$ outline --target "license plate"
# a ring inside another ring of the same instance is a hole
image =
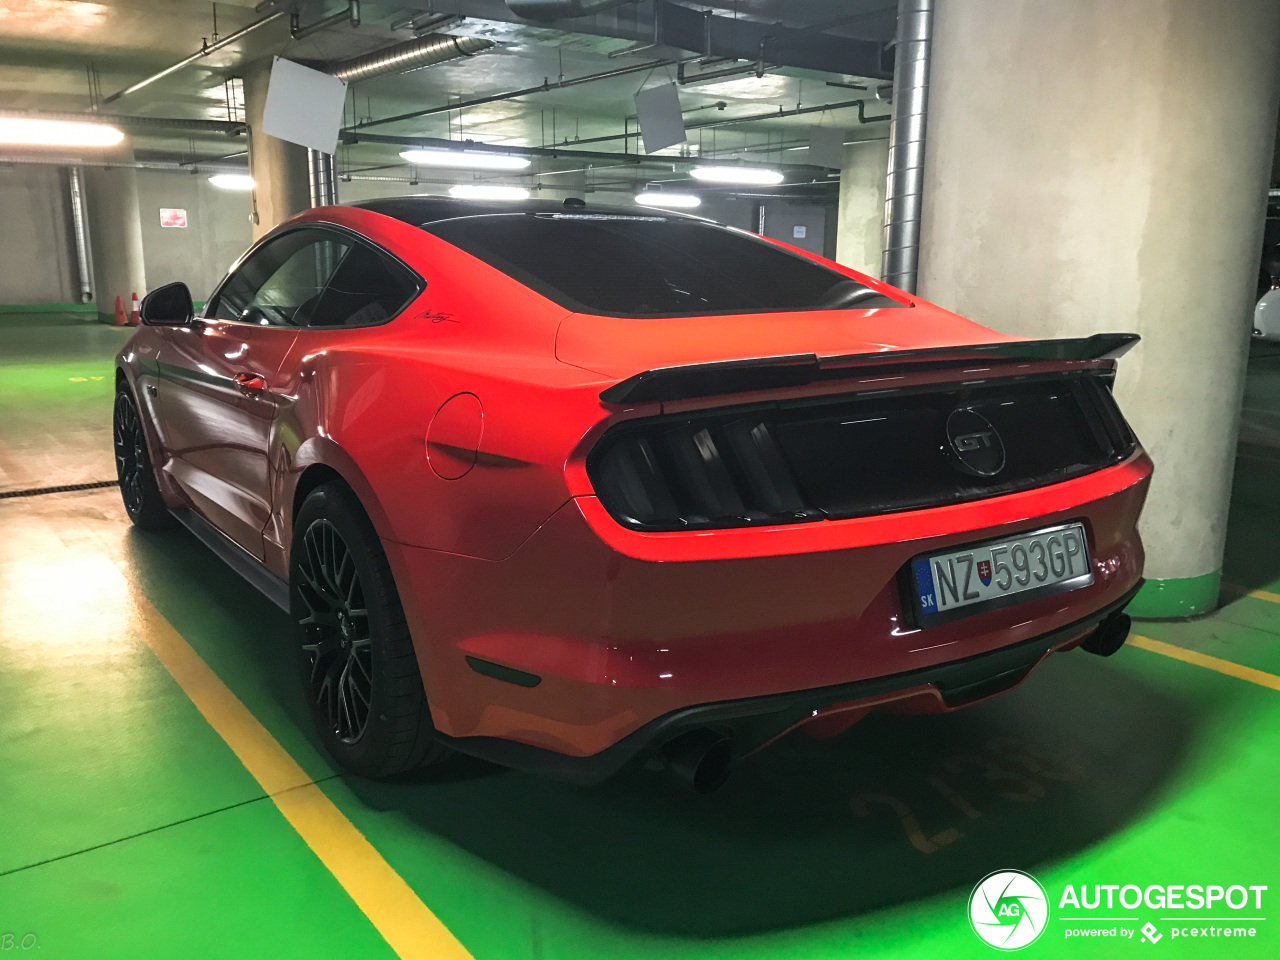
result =
[[[965,615],[1029,600],[1042,595],[1076,589],[1092,584],[1094,578],[1083,524],[1071,523],[913,560],[911,570],[917,612],[924,623],[949,614]]]

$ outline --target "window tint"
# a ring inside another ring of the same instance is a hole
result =
[[[226,282],[221,290],[211,315],[215,318],[267,325],[305,325],[316,307],[326,284],[355,242],[326,231],[303,229],[284,234],[255,251]]]
[[[462,217],[423,224],[421,228],[471,253],[568,308],[581,312],[623,316],[652,316],[902,306],[835,271],[746,234],[706,222],[673,218],[603,214],[510,213]]]
[[[310,326],[364,326],[382,323],[396,315],[420,290],[419,280],[402,266],[376,250],[363,244],[356,244],[348,253],[330,280],[309,319]]]

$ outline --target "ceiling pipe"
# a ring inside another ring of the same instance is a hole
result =
[[[883,281],[911,293],[915,293],[918,276],[931,36],[932,32],[933,0],[899,0],[898,33],[893,89],[893,101],[885,209],[884,245],[881,275]]]
[[[648,158],[631,154],[619,154],[594,151],[528,146],[513,147],[422,136],[387,135],[342,131],[342,142],[347,144],[370,143],[410,147],[445,149],[472,149],[492,153],[529,157],[598,159],[618,159],[632,164],[650,162],[669,166],[680,157]],[[511,175],[523,176],[536,175],[535,171],[524,171]]]
[[[277,11],[211,44],[205,43],[200,51],[146,78],[103,99],[102,104],[110,103],[135,92],[205,57],[238,41],[250,33],[285,16],[284,11]]]
[[[728,117],[697,123],[686,124],[685,131],[772,120],[856,107],[860,125],[891,120],[891,115],[867,116],[865,112],[865,101],[860,99],[798,108],[786,109],[780,107],[777,111],[740,117]],[[639,136],[638,132],[625,133],[578,139],[569,142],[574,145],[607,142]]]
[[[80,166],[71,166],[68,170],[69,193],[71,202],[73,230],[81,303],[90,303],[94,298],[94,283],[91,253],[83,184],[83,174]]]
[[[492,41],[480,38],[431,34],[395,44],[368,54],[339,62],[330,68],[332,75],[346,81],[368,80],[375,77],[404,73],[440,63],[472,56],[495,46]]]
[[[578,18],[592,15],[630,3],[638,2],[638,0],[506,0],[506,5],[514,14],[525,19],[540,21],[549,21]]]
[[[348,22],[353,29],[360,27],[361,21],[360,0],[348,0],[346,9],[330,16],[323,18],[304,27],[300,22],[300,14],[296,11],[290,13],[290,21],[289,26],[291,38],[296,41],[304,39],[322,30]]]
[[[664,166],[672,169],[676,166],[690,166],[707,163],[707,158],[694,156],[649,156],[626,153],[580,150],[561,147],[510,146],[486,144],[469,140],[462,141],[431,137],[387,135],[360,133],[344,133],[342,142],[349,144],[364,142],[399,146],[458,150],[463,149],[526,157],[543,157],[556,159],[611,160],[626,164]],[[783,162],[775,165],[812,169],[814,165]],[[538,171],[522,171],[511,176],[538,176]]]
[[[213,157],[199,158],[178,161],[180,165],[189,167],[204,164],[216,163],[223,161],[243,158],[247,158],[248,154],[247,150]]]
[[[389,27],[390,31],[409,30],[420,36],[429,32],[440,32],[466,19],[464,15],[449,13],[427,13],[421,14],[391,23]]]
[[[570,79],[551,82],[548,78],[540,85],[414,111],[385,118],[366,120],[343,130],[343,134],[373,126],[403,121],[517,98],[530,95],[643,72],[647,72],[685,62],[681,60],[659,60]]]
[[[0,155],[0,166],[13,165],[27,165],[69,167],[89,167],[109,169],[128,169],[179,172],[191,175],[207,172],[246,173],[246,167],[223,164],[208,164],[202,163],[194,165],[177,161],[117,160],[99,160],[73,156],[38,156]]]
[[[373,126],[413,119],[508,100],[561,88],[652,70],[665,66],[680,65],[693,57],[685,60],[666,60],[612,70],[554,83],[545,80],[542,85],[434,107],[385,118],[367,120],[343,129],[342,134],[345,142],[357,142],[352,137],[355,133]],[[696,124],[685,125],[687,130],[805,115],[823,111],[857,107],[859,124],[871,123],[890,120],[890,115],[866,116],[864,99],[858,99],[787,110],[780,107],[777,111],[737,118],[728,118]],[[606,142],[638,136],[637,132],[579,139],[569,142],[575,144]]]

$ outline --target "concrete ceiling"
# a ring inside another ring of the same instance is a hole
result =
[[[236,79],[248,63],[273,54],[316,65],[346,59],[413,36],[390,27],[426,10],[469,14],[447,32],[494,39],[498,46],[471,58],[350,85],[347,119],[363,122],[555,81],[691,53],[668,46],[617,55],[653,36],[652,0],[593,17],[547,25],[520,20],[499,0],[407,0],[387,4],[364,0],[358,29],[344,23],[293,41],[285,16],[172,75],[111,104],[108,110],[130,115],[239,120],[243,115]],[[85,111],[91,104],[90,82],[100,97],[115,92],[191,54],[214,37],[214,4],[192,0],[0,0],[0,103],[7,109]],[[687,125],[716,124],[690,133],[688,145],[661,153],[748,157],[803,164],[809,125],[838,126],[852,139],[887,136],[886,122],[860,124],[854,108],[734,123],[722,121],[866,98],[866,116],[885,116],[889,105],[875,102],[875,89],[884,79],[784,66],[757,77],[751,74],[680,87]],[[516,146],[576,146],[608,154],[641,152],[635,133],[634,94],[642,87],[675,79],[675,67],[658,65],[653,70],[365,129],[381,135],[442,137]],[[697,5],[696,10],[773,29],[826,27],[806,34],[853,45],[890,39],[897,23],[893,4],[882,0],[725,0]],[[217,157],[243,150],[243,138],[135,131],[135,150],[147,158]],[[339,170],[357,176],[408,176],[394,145],[357,143],[339,148]],[[632,181],[672,177],[670,167],[619,164],[606,156],[591,164],[580,158],[539,159],[532,174],[597,167],[591,174]],[[217,36],[225,36],[271,12],[255,13],[253,0],[216,3]],[[310,0],[294,7],[304,25],[345,8],[345,2]]]

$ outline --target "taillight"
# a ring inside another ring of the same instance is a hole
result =
[[[587,473],[602,504],[620,524],[640,530],[692,530],[843,519],[922,509],[998,496],[1063,481],[1119,462],[1132,454],[1137,443],[1110,393],[1111,372],[1073,372],[927,385],[625,421],[608,430],[587,458]],[[1001,441],[1003,464],[994,474],[975,475],[960,458],[947,428],[957,410],[981,417]]]
[[[674,530],[803,521],[820,518],[823,514],[805,503],[767,424],[762,419],[746,417],[712,424],[693,422],[649,423],[631,429],[623,428],[605,439],[588,460],[588,470],[604,507],[618,520],[636,528]]]

